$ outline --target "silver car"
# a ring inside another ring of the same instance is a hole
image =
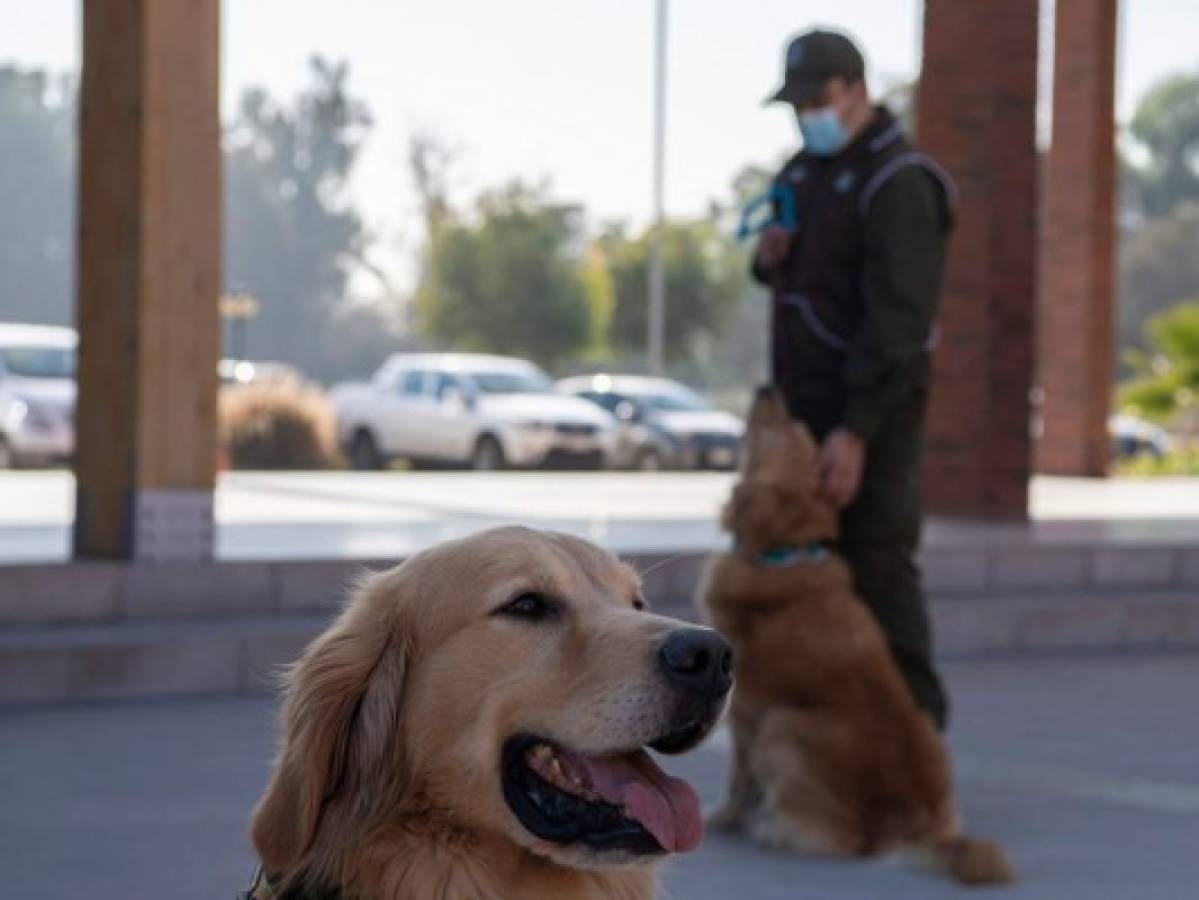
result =
[[[731,469],[738,464],[744,422],[736,416],[714,408],[701,395],[681,383],[664,378],[600,373],[563,379],[555,385],[559,391],[588,400],[611,413],[621,425],[616,444],[614,465],[624,468],[650,469],[667,468],[696,469],[700,468]]]
[[[0,468],[45,463],[65,460],[73,454],[75,441],[73,421],[76,390],[74,377],[77,336],[72,329],[62,327],[0,324]]]

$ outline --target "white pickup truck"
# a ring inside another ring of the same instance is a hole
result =
[[[585,400],[557,393],[547,375],[528,361],[504,357],[454,353],[432,354],[401,353],[392,355],[367,383],[345,383],[334,387],[330,394],[337,416],[339,437],[355,469],[376,469],[394,458],[464,464],[481,470],[549,464],[576,464],[595,468],[607,466],[615,444],[616,422],[608,412]]]

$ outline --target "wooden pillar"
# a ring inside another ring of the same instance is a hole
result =
[[[1114,115],[1117,0],[1056,0],[1052,142],[1048,153],[1039,317],[1039,382],[1043,399],[1036,458],[1038,471],[1056,475],[1103,476],[1107,471],[1111,448],[1106,425],[1110,410],[1113,378],[1113,337],[1116,168]]]
[[[1034,318],[1037,190],[1035,137],[1038,0],[925,0],[923,64],[917,105],[919,142],[952,174],[961,194],[943,296],[942,340],[935,357],[925,473],[926,495],[930,512],[993,520],[1025,519],[1031,458],[1029,397],[1034,359]]]
[[[212,493],[215,475],[215,417],[222,190],[218,101],[219,0],[97,0],[84,4],[83,55],[81,94],[77,320],[80,336],[78,371],[75,555],[81,557],[138,558],[206,558],[212,553]]]

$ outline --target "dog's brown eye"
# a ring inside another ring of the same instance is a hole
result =
[[[556,602],[535,592],[527,592],[519,595],[495,611],[499,614],[515,617],[532,621],[540,621],[550,617],[557,613],[559,608]]]

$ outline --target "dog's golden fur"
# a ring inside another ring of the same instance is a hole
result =
[[[280,753],[270,782],[253,815],[251,835],[265,871],[286,886],[332,886],[355,900],[542,900],[644,900],[655,894],[655,867],[638,859],[599,858],[585,848],[544,842],[523,829],[503,799],[498,763],[504,738],[525,729],[588,753],[600,754],[649,742],[664,728],[670,697],[652,663],[654,645],[679,622],[644,612],[637,574],[606,552],[578,539],[509,527],[439,546],[361,584],[336,622],[310,646],[288,675]],[[520,591],[542,591],[561,599],[567,608],[558,626],[539,629],[504,620],[492,611]]]
[[[708,824],[740,829],[763,845],[847,857],[911,850],[934,861],[964,883],[998,883],[1014,877],[1002,851],[993,843],[966,838],[958,828],[948,755],[930,719],[919,710],[892,659],[880,628],[853,590],[851,570],[833,553],[797,565],[762,566],[762,552],[781,546],[802,547],[836,538],[838,517],[819,495],[815,442],[803,425],[791,420],[777,392],[760,392],[751,413],[742,476],[724,513],[723,526],[736,537],[736,549],[712,560],[701,589],[701,606],[734,646],[737,687],[730,713],[735,755],[726,800]]]

